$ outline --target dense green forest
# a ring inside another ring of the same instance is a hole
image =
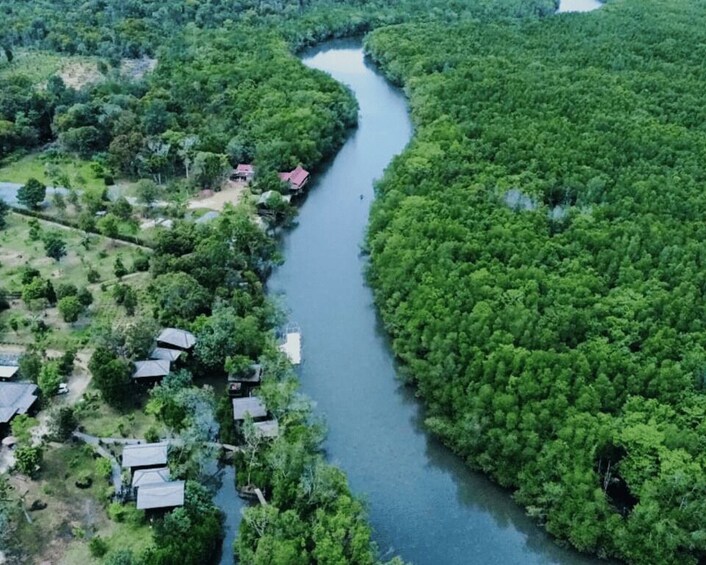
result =
[[[409,149],[395,161],[381,183],[368,239],[372,260],[370,276],[383,317],[408,376],[429,406],[427,424],[472,465],[517,491],[514,496],[553,533],[580,549],[639,563],[698,563],[706,559],[706,459],[704,443],[706,421],[705,196],[706,131],[703,99],[706,52],[706,5],[686,0],[622,0],[591,14],[557,16],[539,23],[443,26],[404,25],[375,31],[367,38],[366,49],[392,80],[406,86],[418,132]]]

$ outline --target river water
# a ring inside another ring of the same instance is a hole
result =
[[[512,501],[510,494],[469,469],[423,429],[423,410],[413,394],[397,380],[393,356],[376,314],[372,294],[364,279],[365,259],[360,252],[373,193],[373,185],[391,159],[403,149],[413,133],[404,97],[365,62],[359,42],[331,42],[305,54],[304,64],[326,72],[352,89],[360,104],[360,124],[330,165],[318,174],[298,217],[299,225],[283,238],[284,265],[276,270],[269,282],[270,293],[280,294],[290,318],[302,328],[304,361],[299,370],[303,389],[316,403],[316,412],[325,418],[329,431],[326,447],[330,461],[345,470],[355,493],[367,501],[376,540],[384,557],[396,554],[417,565],[591,563],[595,562],[559,547]]]

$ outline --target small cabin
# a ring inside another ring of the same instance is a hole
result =
[[[236,168],[232,172],[230,176],[232,180],[248,182],[252,182],[255,176],[255,170],[253,164],[238,164]]]
[[[171,481],[169,482],[160,482],[142,485],[138,488],[136,506],[140,510],[169,510],[184,505],[185,481]]]
[[[241,422],[245,420],[246,416],[248,415],[254,420],[265,418],[267,415],[267,408],[260,398],[252,396],[254,397],[232,398],[233,414],[234,420],[237,422]]]
[[[249,367],[247,372],[240,374],[232,374],[228,376],[227,390],[230,397],[241,397],[248,396],[253,389],[260,385],[262,378],[262,366],[258,364],[254,364]]]
[[[279,179],[288,184],[291,192],[296,193],[301,192],[308,182],[310,177],[310,173],[300,166],[297,166],[293,171],[279,173]]]
[[[152,383],[160,380],[170,373],[171,367],[170,361],[161,359],[153,359],[149,360],[137,361],[133,363],[135,368],[132,377],[135,382]]]
[[[4,428],[9,425],[12,419],[18,415],[27,414],[38,398],[37,393],[37,385],[32,383],[0,382],[0,427]]]
[[[194,335],[188,331],[175,328],[164,328],[157,337],[157,345],[160,347],[164,347],[174,349],[178,349],[184,351],[188,351],[193,348],[196,343],[196,339]]]
[[[9,380],[14,378],[18,374],[19,370],[19,366],[0,365],[0,380]]]
[[[254,422],[253,425],[256,434],[260,437],[270,439],[276,439],[279,435],[279,426],[278,421],[273,419],[274,420],[270,420],[258,422]]]
[[[134,444],[124,446],[122,457],[122,468],[128,468],[134,473],[139,469],[154,469],[166,467],[167,462],[168,442],[160,442],[158,443]]]
[[[131,484],[134,489],[149,484],[166,483],[170,481],[170,472],[167,466],[163,467],[142,469],[137,469],[134,471]]]
[[[160,347],[156,347],[150,354],[150,360],[160,360],[167,361],[171,363],[176,362],[180,358],[184,351],[180,350]]]

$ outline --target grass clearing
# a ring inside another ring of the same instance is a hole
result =
[[[145,413],[144,409],[147,399],[147,393],[142,394],[135,392],[135,405],[130,408],[129,412],[124,413],[116,410],[107,405],[96,392],[86,394],[78,412],[79,421],[85,433],[99,437],[134,438],[143,439],[149,427],[154,427],[162,437],[166,434],[164,427],[153,415]]]
[[[53,447],[44,450],[44,461],[38,478],[34,481],[21,477],[12,477],[13,486],[24,500],[25,507],[29,507],[37,500],[47,504],[46,509],[30,512],[32,523],[21,519],[16,535],[17,546],[27,556],[42,556],[53,561],[63,553],[65,547],[73,540],[89,536],[107,526],[109,521],[105,508],[112,487],[105,478],[99,476],[96,471],[96,460],[91,449],[87,446],[72,444]],[[76,486],[76,481],[79,477],[91,479],[91,487],[83,489]]]
[[[60,185],[64,186],[66,182],[56,182],[61,179],[64,181],[68,179],[70,186],[79,189],[84,188],[98,190],[102,190],[106,187],[103,178],[99,177],[93,162],[75,157],[65,157],[49,156],[44,153],[33,153],[14,160],[6,160],[0,168],[0,182],[10,182],[23,184],[30,178],[35,178],[48,186]]]
[[[73,283],[80,287],[88,285],[87,274],[91,268],[99,273],[99,282],[115,280],[114,268],[115,260],[119,257],[126,267],[130,269],[135,258],[143,254],[142,250],[134,246],[45,221],[39,220],[40,234],[50,232],[59,233],[66,243],[67,255],[58,262],[46,256],[43,241],[32,241],[30,237],[31,219],[21,215],[12,213],[7,216],[7,226],[0,234],[0,276],[6,289],[11,292],[19,292],[21,288],[21,277],[24,267],[33,267],[40,271],[41,275],[57,283]]]
[[[44,501],[48,506],[42,510],[30,512],[31,525],[24,519],[18,521],[19,526],[14,536],[18,562],[40,562],[46,559],[50,562],[81,565],[101,562],[90,554],[88,543],[91,538],[98,535],[105,540],[110,552],[127,547],[141,549],[148,546],[152,538],[152,532],[144,520],[143,513],[132,508],[124,513],[125,517],[122,522],[111,521],[108,513],[109,499],[112,488],[107,480],[97,473],[96,463],[99,459],[89,446],[74,443],[66,445],[53,444],[45,453],[41,473],[35,481],[14,475],[11,480],[16,490],[23,498],[26,509],[36,500]],[[92,479],[91,487],[82,489],[76,486],[76,481],[79,477]]]
[[[32,82],[40,87],[44,87],[47,80],[52,76],[59,74],[67,86],[79,89],[84,85],[102,80],[102,76],[98,70],[98,59],[93,57],[62,55],[50,52],[26,49],[19,49],[14,51],[13,61],[9,63],[3,58],[0,64],[0,78],[9,79],[18,76],[28,77]]]
[[[16,343],[27,343],[33,341],[31,331],[32,321],[41,318],[52,330],[49,335],[47,345],[62,348],[73,342],[84,343],[90,339],[90,315],[97,316],[116,324],[126,318],[125,310],[115,305],[109,286],[103,291],[103,283],[111,284],[117,281],[114,271],[115,262],[119,257],[128,270],[132,270],[135,259],[144,254],[143,250],[131,245],[40,220],[40,232],[55,232],[60,234],[66,243],[67,255],[58,262],[46,256],[43,242],[30,240],[31,218],[12,213],[7,215],[7,226],[0,234],[0,285],[15,296],[11,301],[11,308],[0,314],[0,339]],[[44,308],[40,305],[36,309],[32,309],[16,296],[22,291],[22,274],[27,266],[39,270],[42,278],[50,280],[55,288],[62,283],[73,283],[79,288],[86,287],[93,293],[94,302],[83,316],[74,324],[65,323],[59,315],[57,308]],[[127,275],[124,282],[138,289],[144,287],[149,278],[149,273],[142,272]],[[89,284],[88,275],[91,270],[98,272],[98,283]]]

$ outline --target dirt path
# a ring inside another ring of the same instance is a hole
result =
[[[227,203],[237,205],[247,191],[247,183],[232,181],[227,181],[221,191],[216,192],[209,196],[190,200],[188,204],[188,209],[195,209],[204,208],[218,211],[222,211],[224,207]]]

